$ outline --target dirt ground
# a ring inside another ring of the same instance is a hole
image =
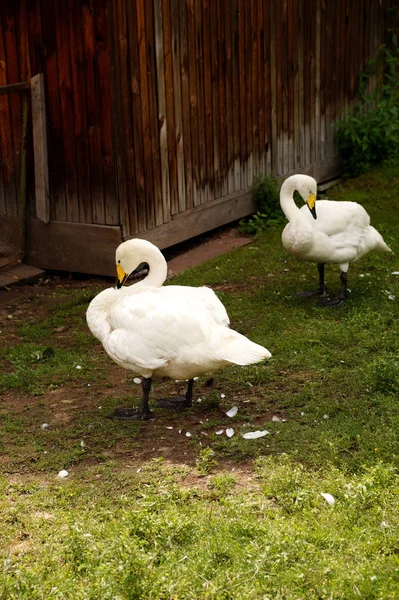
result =
[[[217,380],[199,383],[194,387],[194,409],[189,411],[172,411],[162,418],[157,414],[154,420],[140,424],[140,430],[134,444],[128,444],[125,439],[102,453],[111,459],[116,459],[123,464],[135,467],[160,456],[172,464],[195,466],[198,449],[191,444],[187,433],[200,439],[206,445],[207,432],[203,430],[203,424],[209,419],[226,418],[224,406],[209,413],[201,409],[198,399],[212,389],[221,394],[224,390],[219,388]],[[6,346],[17,344],[21,339],[17,329],[22,325],[43,320],[60,301],[60,297],[54,297],[54,292],[61,289],[66,292],[70,290],[104,287],[114,283],[112,279],[64,273],[47,273],[43,280],[35,284],[14,286],[6,290],[0,288],[0,338]],[[54,426],[72,426],[81,411],[102,410],[102,404],[117,391],[118,395],[126,395],[138,399],[141,393],[141,386],[133,384],[125,371],[110,360],[107,366],[107,387],[102,382],[80,385],[76,383],[46,391],[40,398],[40,404]],[[33,399],[19,390],[7,392],[0,400],[1,411],[24,412]],[[185,259],[189,263],[194,259],[191,250],[196,250],[194,260],[198,261],[201,244],[194,241],[183,247],[183,252],[176,249],[168,256],[179,259],[179,270],[185,267]],[[185,384],[169,381],[155,383],[152,398],[185,392]],[[223,471],[234,471],[241,485],[247,485],[251,470],[249,465],[227,462],[223,464]],[[67,324],[54,330],[58,345],[64,345],[67,337]],[[231,245],[231,239],[238,236],[235,230],[226,230],[226,245]],[[204,260],[211,258],[212,250],[207,237],[207,251],[203,253]],[[262,413],[260,428],[273,416]],[[96,354],[105,353],[99,342],[93,350]],[[13,368],[3,360],[2,369]],[[234,404],[240,403],[240,397],[235,397]],[[3,465],[7,458],[3,455]],[[68,293],[63,297],[68,300]]]

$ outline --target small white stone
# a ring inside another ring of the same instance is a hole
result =
[[[142,380],[140,378],[136,377],[133,380],[134,383],[137,384],[141,384]]]
[[[215,432],[217,434],[215,435],[219,435],[223,434],[224,430],[225,429],[220,429],[222,430],[219,430]]]
[[[226,397],[225,394],[221,393],[223,394],[220,394],[220,397],[223,399]]]
[[[306,413],[302,411],[300,414],[301,416],[305,416]]]
[[[328,418],[329,420],[329,415],[328,414],[324,414],[323,417],[323,419],[327,420]]]
[[[84,441],[82,440],[80,443],[80,444],[83,449],[86,445]]]
[[[372,582],[376,581],[377,577],[374,575],[375,576],[371,576],[370,579]]]
[[[394,275],[399,275],[399,271],[395,271],[390,274]]]
[[[190,437],[193,435],[189,432],[186,432],[185,436],[186,434],[186,437]]]
[[[226,428],[226,434],[228,438],[230,438],[234,436],[234,430],[232,428],[228,428],[227,430]]]
[[[384,521],[383,520],[380,524],[380,526],[382,529],[389,528],[390,526],[388,522]]]
[[[63,469],[64,470],[62,470],[58,473],[58,477],[63,478],[69,477],[67,476],[69,475],[68,471]]]
[[[138,468],[136,472],[139,473],[141,472],[141,468]]]
[[[272,421],[275,422],[282,422],[282,419],[279,417],[274,415],[272,418]]]
[[[166,429],[172,430],[173,428],[173,426],[167,426]]]
[[[43,423],[41,426],[42,429],[45,430],[49,428],[50,427],[48,423]]]
[[[198,377],[194,377],[193,380],[196,381],[200,378]]]
[[[81,365],[77,365],[76,368],[77,369],[79,370],[83,368],[82,367]]]
[[[197,401],[199,403],[203,402],[202,401],[202,398],[198,398]]]

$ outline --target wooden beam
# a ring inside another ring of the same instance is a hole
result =
[[[166,248],[175,244],[196,236],[253,213],[256,209],[251,190],[247,190],[239,196],[235,193],[204,204],[175,215],[171,221],[163,225],[144,232],[143,231],[132,237],[137,237],[149,240],[160,248]]]
[[[35,174],[35,191],[36,217],[45,223],[49,223],[50,217],[49,184],[48,163],[47,136],[44,78],[43,73],[40,73],[31,78],[31,93],[32,113],[33,135],[34,162]]]
[[[18,83],[6,85],[0,87],[0,95],[10,94],[10,93],[23,91],[28,90],[29,90],[31,86],[29,82],[20,82]]]
[[[115,274],[115,250],[122,241],[121,227],[117,226],[110,226],[52,221],[47,224],[38,219],[31,219],[27,224],[27,247],[24,262],[30,265],[45,269],[68,271],[111,276]]]

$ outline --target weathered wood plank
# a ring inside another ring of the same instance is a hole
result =
[[[78,201],[79,222],[92,222],[91,189],[87,129],[86,112],[86,105],[83,62],[83,48],[81,32],[81,12],[76,0],[68,0],[69,17],[68,22],[69,43],[70,57],[71,90],[73,111],[73,133],[75,145],[76,157],[76,170]],[[72,122],[67,125],[72,130]]]
[[[201,203],[199,189],[199,141],[198,118],[198,102],[195,49],[195,23],[194,0],[185,0],[186,10],[186,19],[185,23],[186,29],[187,65],[189,104],[189,109],[191,132],[192,177],[193,179],[193,205],[197,206]]]
[[[79,203],[77,181],[77,165],[75,149],[74,128],[74,113],[72,103],[71,70],[70,59],[69,38],[68,31],[71,26],[69,21],[68,6],[67,2],[56,3],[55,20],[57,43],[57,70],[60,102],[60,116],[64,162],[65,184],[65,197],[66,219],[71,222],[79,222]]]
[[[214,178],[214,197],[217,198],[221,196],[222,192],[222,178],[221,169],[220,146],[220,122],[219,87],[218,83],[219,71],[219,56],[217,40],[218,31],[217,10],[217,5],[215,1],[211,0],[209,5],[210,25],[211,69],[212,93],[213,134]]]
[[[226,111],[226,89],[225,85],[226,63],[226,53],[224,23],[224,4],[223,0],[217,0],[216,5],[217,13],[216,11],[218,25],[217,32],[218,67],[219,109],[219,127],[220,169],[221,195],[224,196],[228,193],[227,172],[227,134]]]
[[[254,150],[253,127],[252,85],[252,40],[251,17],[251,12],[248,4],[248,0],[243,4],[247,7],[244,13],[244,29],[245,61],[246,65],[245,72],[245,80],[241,83],[245,84],[245,89],[247,108],[246,118],[247,132],[247,185],[251,186],[253,182],[253,156]]]
[[[121,227],[75,223],[59,221],[50,221],[47,225],[37,219],[29,219],[27,230],[27,247],[25,260],[26,264],[41,268],[113,276],[115,275],[115,248],[122,242]]]
[[[257,27],[257,32],[259,47],[257,60],[258,80],[258,97],[257,101],[258,105],[259,123],[259,158],[258,173],[265,173],[265,132],[266,128],[265,123],[265,78],[264,74],[265,54],[265,45],[264,40],[265,36],[264,25],[264,17],[263,2],[258,0],[257,5],[257,13],[256,17]]]
[[[233,132],[233,160],[234,190],[238,192],[241,188],[240,150],[240,121],[241,117],[240,113],[239,94],[239,55],[238,32],[238,0],[232,0],[231,5],[231,21],[232,67],[232,97],[233,103],[232,110]]]
[[[108,11],[107,0],[91,0],[93,4],[96,45],[97,87],[97,91],[99,98],[99,121],[101,137],[101,155],[103,174],[103,193],[104,201],[105,223],[111,225],[119,224],[120,220],[119,213],[119,201],[116,189],[116,175],[112,131],[112,117],[110,47],[108,21]]]
[[[164,57],[163,30],[162,0],[154,0],[155,45],[156,57],[157,88],[158,92],[158,116],[159,134],[160,154],[162,197],[162,222],[167,222],[171,220],[170,205],[170,189],[169,176],[168,143],[166,108],[165,76]]]
[[[34,158],[35,180],[35,205],[37,218],[47,224],[50,219],[49,177],[48,170],[47,128],[44,77],[42,73],[31,78],[31,100],[32,122],[33,152]]]
[[[100,113],[97,83],[97,77],[95,68],[96,60],[96,41],[93,10],[91,4],[85,2],[81,4],[82,18],[83,63],[85,88],[87,129],[89,154],[88,153],[91,182],[91,191],[92,219],[94,223],[105,223],[105,214],[103,190],[103,177],[100,120],[99,113]]]
[[[250,5],[250,17],[249,21],[250,25],[250,37],[248,41],[251,49],[251,75],[250,90],[252,106],[252,132],[253,146],[252,161],[253,177],[259,173],[259,156],[260,152],[259,145],[259,115],[258,92],[258,79],[259,81],[258,68],[259,40],[258,18],[257,9],[257,0],[251,0]]]
[[[200,202],[202,204],[208,201],[208,188],[206,185],[206,153],[205,124],[206,120],[205,113],[204,88],[204,65],[203,54],[202,31],[202,18],[201,3],[197,1],[194,2],[195,14],[195,49],[197,96],[198,108],[199,160],[199,178],[198,187]]]
[[[215,181],[214,172],[214,154],[213,139],[212,86],[211,48],[210,39],[210,13],[209,4],[210,0],[203,0],[202,5],[202,21],[203,25],[202,32],[204,75],[204,99],[205,121],[206,162],[206,173],[208,192],[208,196],[207,201],[210,201],[214,196],[214,185]]]
[[[173,77],[172,94],[174,109],[174,121],[175,125],[172,132],[174,137],[174,146],[176,150],[177,182],[177,199],[176,210],[172,213],[184,211],[189,203],[192,203],[191,149],[190,144],[190,125],[189,121],[184,121],[188,114],[183,111],[182,87],[184,78],[184,83],[187,84],[187,71],[183,71],[187,66],[187,57],[182,58],[182,48],[181,44],[185,44],[185,33],[186,29],[185,20],[185,16],[180,10],[181,0],[171,0],[171,18],[169,25],[171,31],[171,35],[173,66]],[[186,100],[184,106],[188,112],[188,101]],[[187,87],[183,89],[186,91]]]
[[[153,203],[154,185],[154,178],[151,145],[151,117],[149,101],[149,93],[148,70],[147,53],[146,18],[148,18],[145,6],[145,0],[136,0],[137,27],[138,39],[139,62],[140,78],[141,112],[144,146],[144,158],[146,185],[145,189],[146,193],[145,197],[146,219],[147,229],[154,227],[154,207]]]
[[[164,60],[165,93],[166,111],[167,133],[168,163],[169,167],[170,203],[170,214],[173,215],[179,211],[179,195],[183,197],[184,191],[184,168],[183,164],[178,170],[177,161],[177,137],[182,144],[182,129],[175,124],[175,108],[177,119],[181,118],[181,99],[179,93],[175,99],[174,92],[175,80],[180,82],[180,57],[179,45],[174,38],[176,27],[172,32],[171,19],[171,4],[170,0],[162,0],[162,12]],[[179,153],[179,161],[183,161],[182,150],[182,146],[180,146]],[[178,185],[178,174],[180,178]],[[171,0],[176,4],[176,0]]]
[[[113,114],[114,151],[118,185],[119,211],[123,237],[137,232],[137,223],[134,198],[135,183],[133,138],[130,109],[131,103],[131,92],[129,78],[130,68],[128,56],[128,47],[126,15],[126,5],[124,0],[118,0],[110,6],[110,30],[112,54],[114,58],[114,65],[111,71],[111,86],[112,102],[114,107]]]
[[[246,73],[245,38],[245,22],[244,17],[245,5],[244,0],[238,0],[238,11],[237,15],[238,25],[238,71],[239,93],[239,104],[240,126],[239,136],[240,146],[240,157],[241,183],[240,188],[245,190],[248,186],[247,159],[248,158],[247,127],[246,123],[247,117],[247,109],[245,85]]]
[[[59,91],[56,28],[56,18],[55,3],[46,2],[45,17],[41,19],[42,27],[42,41],[44,53],[44,70],[47,98],[52,100],[48,104],[48,134],[50,202],[50,219],[64,220],[67,218],[65,193],[66,186],[64,164],[64,145],[62,131],[62,118]],[[42,17],[44,9],[42,5]]]
[[[147,176],[144,165],[144,148],[143,129],[141,115],[141,88],[139,58],[138,41],[138,33],[137,16],[134,2],[127,1],[126,5],[127,13],[129,55],[130,61],[130,82],[132,103],[131,101],[131,111],[133,127],[135,179],[135,200],[138,229],[140,231],[147,229],[146,210],[146,194]]]
[[[179,81],[176,80],[177,87],[180,83],[181,93],[182,135],[179,141],[180,146],[182,150],[180,154],[181,160],[184,159],[185,202],[182,195],[179,196],[179,212],[192,207],[194,203],[194,189],[192,152],[193,146],[191,134],[190,102],[189,73],[188,41],[187,28],[186,4],[185,0],[173,0],[174,2],[178,1],[179,29],[180,55],[180,67],[177,72],[181,75]],[[176,87],[175,98],[178,92]],[[180,169],[184,163],[179,164]],[[172,23],[175,21],[172,17]]]

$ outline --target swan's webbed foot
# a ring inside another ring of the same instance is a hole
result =
[[[147,378],[143,377],[142,382],[142,394],[141,403],[139,408],[133,407],[118,407],[107,417],[112,419],[129,420],[149,420],[154,417],[149,408],[149,396],[152,382],[151,378]]]
[[[326,288],[322,289],[318,289],[313,291],[304,291],[298,292],[296,293],[297,297],[303,298],[308,297],[321,297],[319,296],[327,297],[327,293]]]
[[[111,419],[128,420],[148,420],[154,417],[150,410],[149,412],[143,413],[137,408],[133,407],[132,408],[128,407],[116,407],[112,413],[107,416]]]
[[[340,276],[341,284],[341,290],[338,298],[334,300],[331,300],[327,298],[324,299],[319,302],[318,305],[328,308],[341,306],[344,302],[347,296],[347,272],[341,272]]]
[[[341,297],[338,298],[334,300],[331,300],[327,298],[321,300],[316,304],[319,306],[327,308],[337,307],[343,304],[345,299]]]
[[[157,407],[165,409],[171,409],[178,410],[191,407],[191,405],[187,403],[186,396],[178,396],[174,398],[161,398],[156,401]]]
[[[168,409],[175,409],[179,410],[192,407],[192,399],[193,383],[193,379],[189,379],[188,384],[187,391],[185,396],[179,396],[175,398],[161,399],[157,400],[157,406],[161,408]]]
[[[324,276],[324,263],[318,263],[317,265],[319,276],[319,286],[317,290],[312,291],[308,291],[298,292],[297,295],[299,297],[320,297],[327,298],[327,289],[325,285]]]

